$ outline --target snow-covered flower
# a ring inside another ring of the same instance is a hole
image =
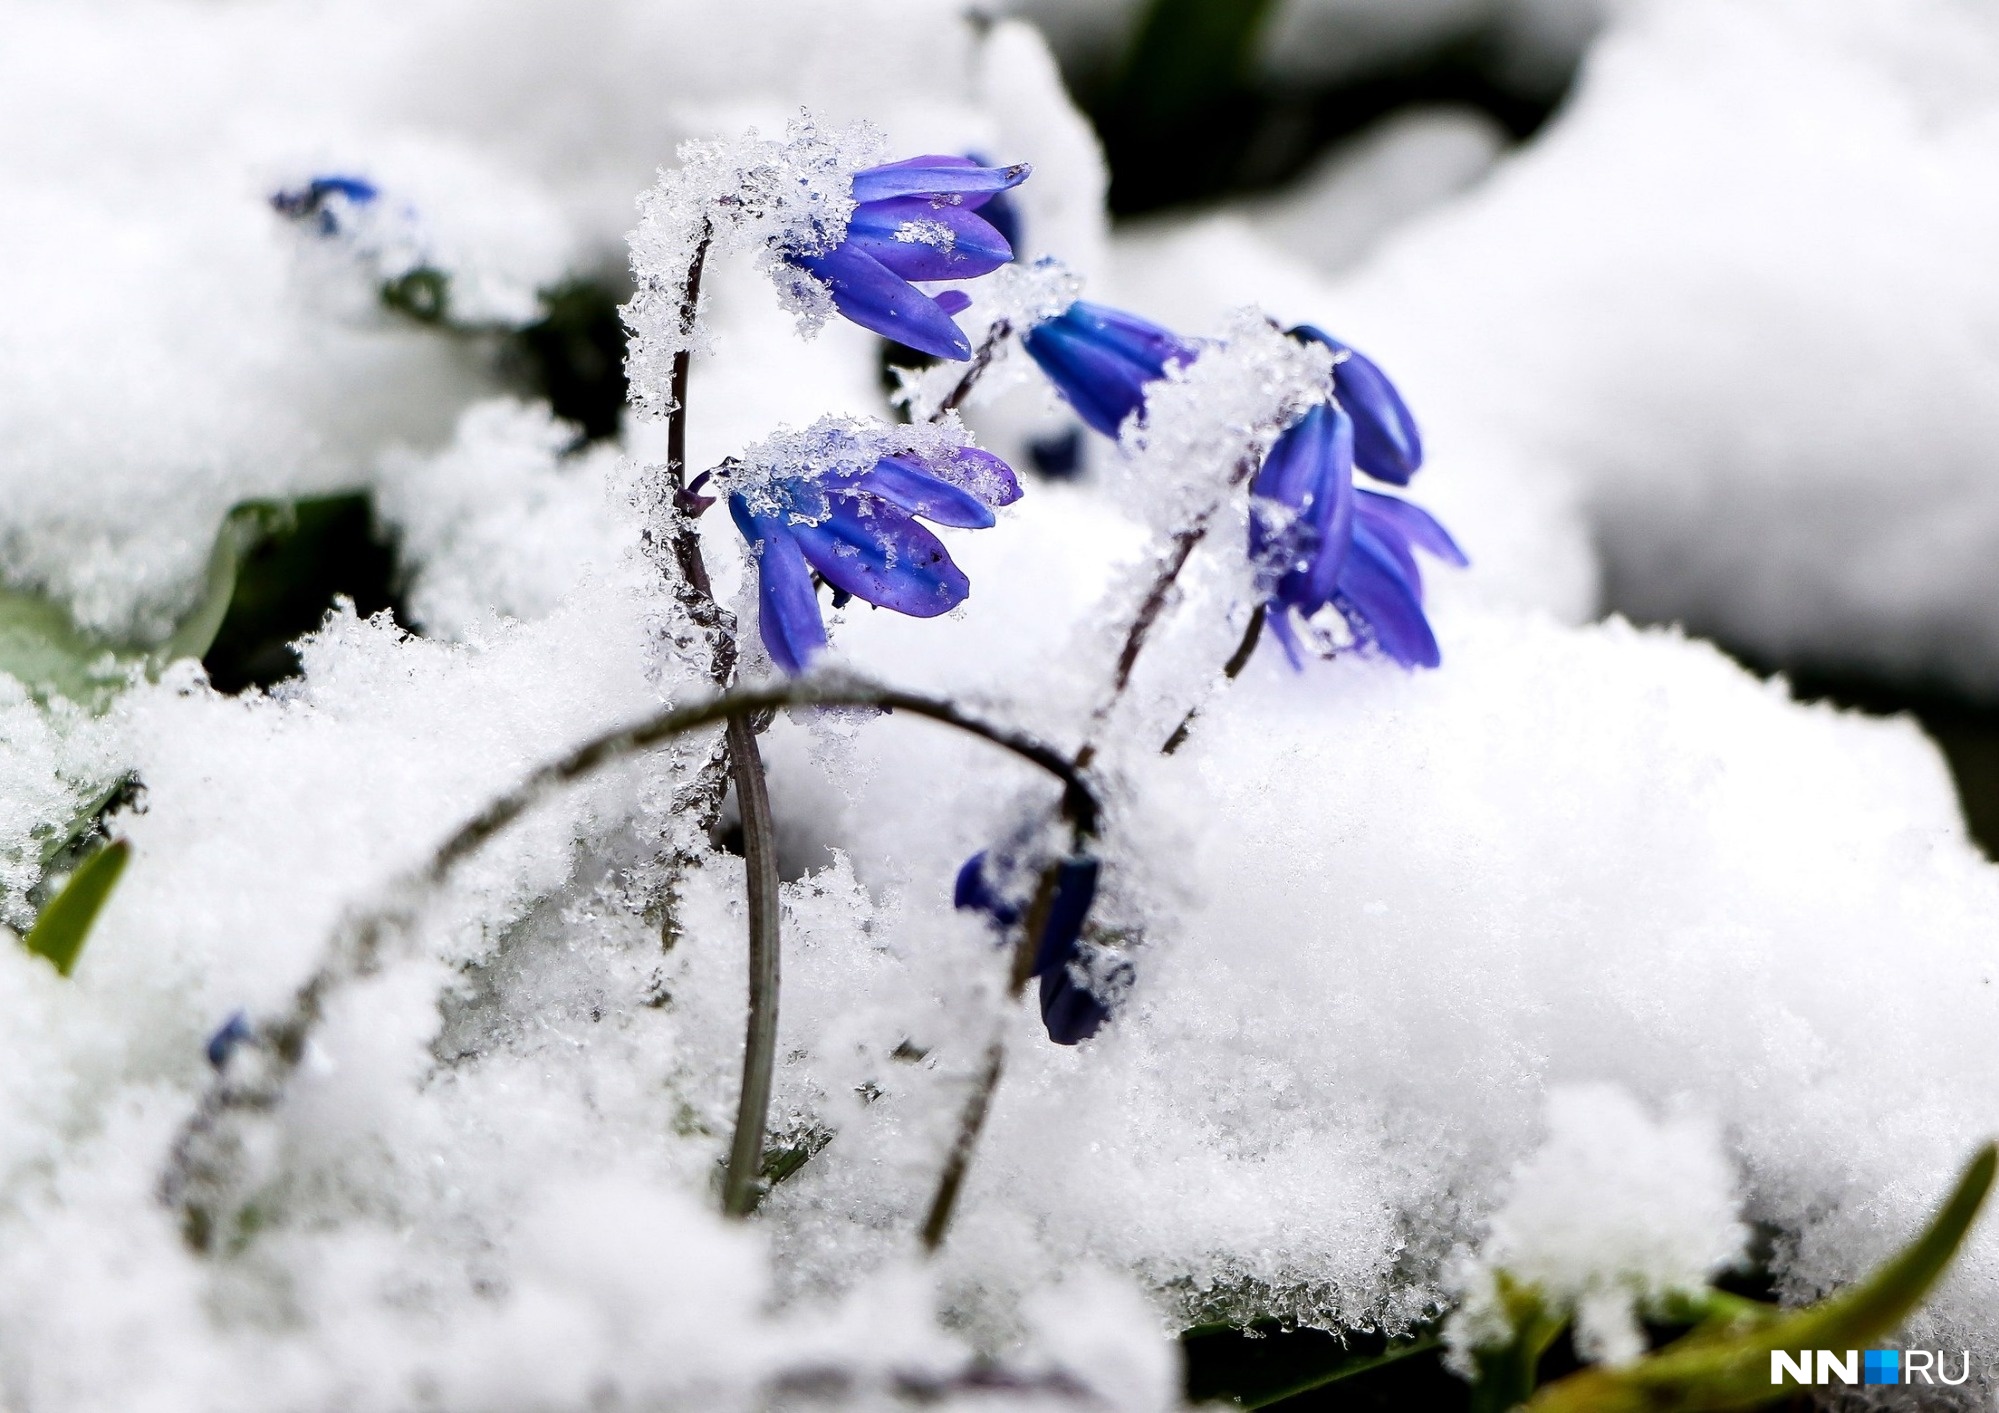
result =
[[[1078,300],[1059,315],[1035,325],[1022,340],[1028,352],[1086,424],[1108,437],[1116,438],[1124,421],[1143,406],[1148,385],[1165,375],[1167,367],[1193,360],[1198,348],[1159,325],[1112,307]]]
[[[983,166],[964,156],[925,155],[859,170],[852,178],[853,209],[843,239],[824,253],[787,252],[786,258],[826,285],[836,309],[850,321],[923,352],[947,359],[968,360],[971,345],[952,317],[970,305],[969,297],[954,289],[932,297],[911,282],[960,280],[987,274],[1011,261],[1013,253],[1006,236],[977,212],[1000,193],[1020,184],[1030,173],[1029,165]]]
[[[1079,854],[1063,858],[1053,865],[1053,879],[1028,976],[1038,980],[1041,1015],[1050,1039],[1060,1045],[1073,1045],[1096,1034],[1110,1014],[1110,1006],[1086,980],[1079,979],[1082,932],[1095,897],[1100,865],[1095,858]],[[1015,895],[1028,876],[1011,857],[982,851],[968,859],[958,872],[954,893],[955,907],[985,913],[1004,940],[1017,940],[1016,931],[1035,910],[1031,901]],[[1034,889],[1042,886],[1040,875],[1032,875]]]
[[[970,594],[969,582],[940,541],[918,518],[943,526],[977,529],[994,525],[996,508],[1014,503],[1022,493],[1012,469],[998,457],[964,443],[947,429],[867,428],[828,419],[806,433],[773,437],[745,462],[722,470],[717,480],[728,496],[731,516],[757,557],[760,635],[773,662],[787,673],[803,672],[827,643],[814,573],[832,587],[837,608],[853,597],[915,617],[932,618],[952,610]]]
[[[356,213],[378,201],[381,190],[372,182],[359,176],[329,174],[312,177],[301,186],[275,192],[270,199],[271,206],[280,213],[295,220],[310,222],[319,234],[332,237],[350,229]]]
[[[1445,529],[1428,513],[1407,500],[1354,486],[1355,469],[1398,485],[1406,484],[1422,462],[1421,443],[1414,420],[1394,387],[1372,362],[1316,329],[1302,325],[1293,335],[1322,344],[1341,358],[1334,368],[1334,401],[1312,407],[1280,437],[1252,482],[1249,544],[1272,629],[1294,665],[1301,661],[1299,631],[1330,605],[1344,621],[1353,638],[1410,667],[1435,667],[1441,659],[1424,611],[1417,548],[1460,568],[1469,561]]]

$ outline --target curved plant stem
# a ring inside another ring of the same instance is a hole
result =
[[[997,1017],[984,1060],[961,1111],[958,1130],[940,1175],[922,1231],[925,1252],[933,1254],[943,1245],[969,1165],[980,1139],[1005,1065],[1005,1009],[1017,1003],[1027,986],[1055,896],[1058,873],[1053,867],[1044,872],[1025,916],[1010,967],[1005,1007]]]
[[[1124,637],[1114,668],[1109,692],[1093,713],[1074,762],[1079,769],[1089,767],[1097,753],[1097,738],[1128,690],[1135,668],[1151,634],[1167,608],[1180,577],[1196,549],[1205,540],[1230,493],[1253,474],[1259,462],[1254,454],[1245,454],[1235,463],[1222,491],[1186,525],[1173,534]]]
[[[239,1227],[224,1227],[256,1151],[237,1124],[278,1108],[331,995],[341,987],[380,971],[390,941],[407,930],[427,897],[464,861],[548,795],[619,761],[704,727],[752,719],[782,707],[876,708],[924,717],[988,741],[1052,775],[1063,787],[1062,813],[1080,833],[1095,833],[1102,808],[1093,790],[1062,753],[1024,733],[985,722],[944,701],[868,684],[830,680],[727,693],[600,735],[539,768],[456,830],[421,867],[390,886],[386,903],[344,922],[321,965],[296,993],[284,1012],[253,1025],[178,1137],[161,1183],[161,1199],[180,1212],[184,1236],[199,1251],[237,1239]]]
[[[1255,471],[1258,461],[1252,453],[1237,459],[1222,491],[1191,522],[1173,535],[1124,637],[1114,668],[1109,691],[1092,715],[1083,742],[1070,762],[1077,772],[1088,769],[1098,754],[1097,739],[1130,685],[1138,659],[1168,605],[1177,582],[1196,549],[1204,541],[1229,494]],[[924,1249],[933,1253],[942,1246],[968,1166],[982,1133],[1003,1068],[1003,1040],[997,1033],[961,1114],[959,1129],[947,1158],[923,1228]],[[1008,999],[1016,1002],[1024,987],[1034,941],[1040,934],[1036,913],[1046,908],[1053,877],[1049,876],[1026,921]],[[1232,679],[1247,661],[1263,622],[1261,609],[1252,620],[1252,635],[1230,660]],[[967,391],[979,368],[976,363],[954,391],[953,399]],[[1165,747],[1169,755],[1191,724],[1192,712]]]
[[[928,416],[928,422],[936,423],[961,406],[992,363],[999,349],[1012,330],[1009,320],[1000,319],[993,324],[962,375],[951,391]]]
[[[1267,610],[1265,605],[1259,604],[1253,612],[1242,640],[1223,668],[1224,682],[1231,682],[1239,676],[1253,656],[1263,631]],[[1172,755],[1184,744],[1201,712],[1202,707],[1198,704],[1189,709],[1179,724],[1160,749],[1163,755]]]
[[[942,1169],[922,1231],[922,1241],[926,1251],[933,1253],[941,1247],[955,1209],[956,1202],[1003,1070],[1005,1049],[1003,1035],[996,1031],[986,1050],[984,1062],[962,1111],[958,1132]]]
[[[768,1115],[777,1031],[781,953],[779,879],[765,768],[757,741],[757,727],[746,717],[730,717],[725,732],[726,756],[742,819],[748,935],[748,978],[743,1076],[733,1136],[723,1182],[723,1207],[729,1215],[745,1215],[755,1207]],[[723,690],[733,684],[738,656],[733,623],[715,600],[693,520],[703,506],[689,497],[686,486],[687,408],[692,356],[691,341],[698,317],[700,290],[713,228],[704,228],[689,265],[679,313],[683,336],[689,341],[674,355],[670,375],[667,469],[674,490],[676,591],[684,609],[710,640],[710,679]],[[711,787],[707,795],[714,809],[720,810],[720,792]]]
[[[723,1205],[728,1215],[747,1216],[761,1195],[760,1178],[775,1060],[780,972],[780,900],[773,823],[755,725],[749,716],[735,715],[728,719],[726,735],[743,828],[747,899],[749,985],[743,1073],[736,1123],[724,1178]]]
[[[670,370],[670,395],[673,404],[668,423],[668,470],[677,492],[685,487],[686,405],[692,354],[691,341],[697,323],[700,292],[706,260],[712,241],[712,227],[705,225],[690,262],[680,310],[681,334],[689,342],[675,353]]]

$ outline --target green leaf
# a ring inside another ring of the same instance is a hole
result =
[[[255,547],[267,539],[285,532],[296,522],[295,504],[282,501],[253,501],[236,505],[225,517],[210,553],[200,598],[166,641],[150,656],[155,670],[182,658],[204,658],[220,630],[236,593],[243,561]]]
[[[237,514],[249,517],[246,538],[238,541],[233,584],[219,628],[200,655],[213,687],[229,695],[254,687],[268,687],[299,672],[299,659],[291,644],[320,628],[337,598],[347,597],[361,617],[395,607],[396,556],[378,525],[367,493],[353,492],[239,506]],[[223,545],[218,541],[218,572]]]
[[[425,325],[443,325],[449,321],[449,274],[425,265],[385,282],[380,286],[379,297],[385,307]]]
[[[1538,1286],[1517,1281],[1502,1271],[1496,1275],[1498,1295],[1514,1334],[1509,1344],[1473,1351],[1477,1374],[1470,1397],[1473,1413],[1503,1413],[1526,1402],[1537,1387],[1539,1363],[1567,1323],[1565,1318],[1550,1310]]]
[[[129,843],[123,840],[112,843],[83,862],[60,892],[45,909],[23,943],[29,952],[46,958],[64,978],[71,974],[98,914],[124,871],[131,852]]]
[[[155,674],[170,662],[185,657],[203,657],[230,609],[243,559],[257,545],[290,524],[295,512],[288,502],[264,501],[241,504],[226,515],[212,548],[200,598],[165,642],[151,649],[94,635],[78,627],[64,606],[40,595],[20,589],[0,589],[0,670],[18,679],[38,701],[61,697],[93,709],[102,709],[130,680],[135,668]]]
[[[1543,1388],[1527,1405],[1530,1413],[1720,1413],[1788,1399],[1794,1390],[1769,1382],[1770,1353],[1775,1350],[1859,1348],[1896,1329],[1918,1308],[1959,1250],[1993,1183],[1999,1152],[1989,1143],[1976,1154],[1936,1217],[1913,1242],[1861,1283],[1808,1308],[1776,1318],[1743,1309],[1740,1302],[1715,1305],[1707,1323],[1657,1353],[1622,1368],[1590,1368]]]
[[[1408,1340],[1392,1342],[1382,1352],[1369,1355],[1353,1354],[1323,1369],[1284,1386],[1242,1399],[1240,1405],[1246,1409],[1264,1409],[1309,1392],[1319,1391],[1376,1371],[1414,1356],[1425,1354],[1440,1347],[1442,1341],[1434,1335]]]
[[[62,605],[23,590],[0,589],[0,669],[17,679],[39,701],[59,696],[93,708],[105,703],[124,686],[133,667],[144,662],[143,655],[130,648],[109,644],[80,630]]]
[[[1152,0],[1133,38],[1119,86],[1119,102],[1130,118],[1143,123],[1176,124],[1192,117],[1238,88],[1249,70],[1254,44],[1273,8],[1272,0]]]

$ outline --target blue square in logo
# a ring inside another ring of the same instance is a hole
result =
[[[1863,1383],[1869,1385],[1899,1385],[1899,1351],[1891,1349],[1863,1351]]]

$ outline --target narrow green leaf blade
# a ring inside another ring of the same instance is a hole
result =
[[[202,658],[214,642],[234,599],[243,558],[261,541],[286,529],[295,517],[294,507],[287,501],[253,501],[236,505],[225,517],[212,548],[200,598],[164,644],[152,655],[155,670],[181,658]]]
[[[1989,1142],[1976,1154],[1942,1208],[1918,1237],[1861,1283],[1804,1310],[1720,1338],[1698,1332],[1627,1368],[1591,1368],[1544,1387],[1528,1406],[1530,1413],[1712,1413],[1751,1408],[1788,1398],[1794,1390],[1769,1382],[1769,1355],[1774,1350],[1858,1348],[1896,1329],[1919,1307],[1961,1247],[1999,1171],[1999,1149]]]
[[[131,852],[129,843],[120,839],[83,861],[58,895],[47,906],[25,940],[27,950],[48,960],[65,978],[70,975],[100,911],[124,871]]]
[[[14,677],[37,699],[59,696],[89,707],[103,703],[123,685],[131,664],[143,660],[137,653],[97,640],[78,628],[60,604],[24,590],[0,589],[0,670]]]

